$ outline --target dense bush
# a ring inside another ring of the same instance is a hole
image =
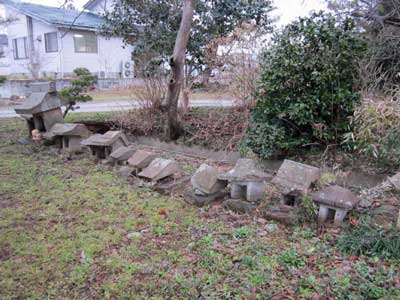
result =
[[[353,114],[354,107],[359,99],[359,94],[353,90],[356,83],[357,61],[363,54],[365,50],[364,42],[355,34],[354,25],[350,19],[340,22],[332,16],[319,13],[306,18],[302,18],[288,25],[282,32],[275,35],[271,46],[264,51],[262,58],[261,81],[258,88],[257,104],[252,113],[252,123],[248,130],[244,144],[258,154],[265,157],[281,152],[286,153],[296,148],[309,143],[323,145],[330,143],[339,143],[342,135],[348,128],[349,121],[348,117]]]
[[[364,99],[362,103],[356,109],[353,117],[351,123],[352,132],[346,135],[346,139],[347,145],[350,145],[352,149],[368,157],[372,157],[380,167],[384,167],[397,168],[400,164],[400,133],[398,129],[400,126],[400,108],[397,102],[388,98],[386,99]]]

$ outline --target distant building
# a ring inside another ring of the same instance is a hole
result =
[[[16,77],[41,78],[51,77],[56,78],[65,78],[70,76],[75,68],[84,67],[101,78],[128,78],[133,77],[132,46],[124,45],[122,38],[116,37],[107,37],[101,34],[101,28],[105,21],[101,16],[101,7],[105,8],[110,6],[101,6],[101,1],[90,1],[85,5],[86,9],[93,12],[82,12],[75,10],[52,7],[8,0],[0,0],[0,3],[4,5],[6,17],[11,17],[17,19],[7,26],[8,42],[9,47],[8,56],[10,67],[9,75]]]

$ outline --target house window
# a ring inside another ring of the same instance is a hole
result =
[[[28,58],[27,43],[27,37],[23,37],[21,38],[13,39],[13,45],[14,59],[24,59]]]
[[[49,33],[45,33],[45,48],[47,53],[52,52],[58,52],[58,39],[57,32],[53,32]]]
[[[74,36],[74,40],[75,52],[80,53],[97,53],[98,49],[97,48],[97,37],[95,33],[91,32],[84,32],[80,33],[75,33]]]

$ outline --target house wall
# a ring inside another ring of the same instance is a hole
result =
[[[103,75],[107,78],[119,78],[121,70],[121,65],[123,61],[131,61],[131,55],[133,48],[129,46],[124,47],[122,39],[114,37],[108,38],[98,35],[97,37],[98,49],[98,53],[75,53],[73,34],[80,31],[71,31],[66,33],[61,34],[66,36],[61,40],[62,48],[62,56],[63,68],[65,73],[71,73],[76,67],[86,67],[92,72],[98,74],[100,78]]]
[[[34,53],[34,60],[38,62],[39,76],[43,78],[49,76],[59,78],[64,78],[72,75],[74,69],[78,67],[84,67],[100,77],[111,78],[120,78],[122,61],[131,61],[132,46],[125,46],[121,38],[114,37],[108,38],[99,35],[97,36],[98,46],[98,53],[75,53],[73,34],[77,31],[59,29],[52,25],[33,19],[33,35],[35,52]],[[8,55],[8,60],[10,64],[10,75],[14,77],[32,77],[32,64],[30,59],[15,60],[13,55],[12,46],[13,48],[12,40],[21,37],[28,37],[27,17],[10,7],[6,7],[6,15],[15,17],[18,19],[7,27],[10,49]],[[46,53],[44,34],[58,31],[58,52]]]

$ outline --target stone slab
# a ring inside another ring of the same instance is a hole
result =
[[[226,180],[230,182],[246,182],[265,181],[271,179],[272,176],[260,170],[257,166],[256,161],[249,159],[239,159],[233,169],[225,173],[222,174],[217,177],[221,180]]]
[[[175,174],[180,173],[180,169],[175,161],[161,158],[157,158],[152,161],[148,167],[138,174],[138,178],[139,177],[150,180],[151,181],[158,181],[167,177],[173,176]]]
[[[138,150],[128,159],[128,164],[133,167],[141,170],[149,166],[150,163],[156,158],[156,154],[152,152],[142,150]]]
[[[197,195],[196,194],[192,189],[185,191],[184,196],[183,194],[184,199],[188,204],[200,207],[206,206],[212,204],[212,203],[222,199],[227,195],[227,193],[223,191],[219,191],[214,194],[207,195],[203,196]]]
[[[167,193],[165,194],[172,193],[182,191],[186,188],[187,185],[190,180],[190,177],[186,177],[176,180],[171,180],[167,182],[161,182],[155,185],[154,185],[153,189],[161,193]]]
[[[270,220],[276,221],[282,223],[286,225],[292,226],[297,225],[299,221],[298,218],[298,211],[295,207],[283,205],[279,205],[279,206],[272,207],[265,209],[262,213],[265,219]]]
[[[191,178],[191,183],[194,188],[198,190],[205,195],[214,194],[223,189],[227,186],[227,181],[219,180],[218,177],[218,170],[206,164],[202,164],[196,171]]]
[[[132,146],[127,146],[129,147],[124,146],[117,149],[110,154],[110,158],[115,161],[121,162],[126,161],[132,156],[135,150]]]
[[[124,133],[120,131],[109,131],[104,134],[95,134],[86,139],[82,141],[82,144],[86,146],[110,146],[118,141],[124,146],[128,146],[130,144],[129,143]]]
[[[315,167],[289,160],[285,160],[279,169],[277,175],[273,178],[272,183],[275,184],[284,195],[293,191],[297,191],[306,192],[310,188],[312,184],[319,180],[320,176],[320,169]]]
[[[235,199],[229,199],[225,201],[222,204],[225,209],[228,209],[233,211],[237,213],[243,214],[247,214],[253,211],[257,208],[257,206],[253,204],[246,201]]]
[[[318,204],[322,204],[330,207],[346,209],[347,210],[351,209],[361,201],[354,193],[347,189],[339,186],[328,186],[317,192],[312,195],[313,201]]]

